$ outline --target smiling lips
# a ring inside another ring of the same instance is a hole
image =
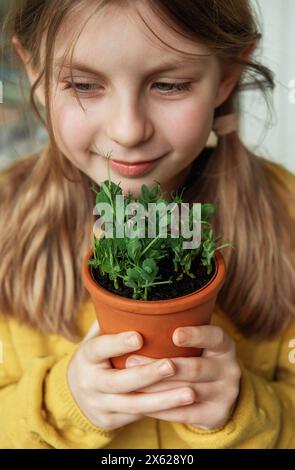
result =
[[[130,164],[119,162],[114,160],[110,160],[110,167],[114,170],[116,171],[123,176],[132,177],[140,176],[145,174],[150,171],[155,167],[157,163],[162,157],[159,158],[149,162],[134,163]]]

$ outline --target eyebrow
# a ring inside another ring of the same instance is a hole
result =
[[[208,62],[208,58],[209,54],[207,55],[200,55],[193,58],[175,60],[174,62],[165,62],[149,71],[149,74],[155,74],[161,72],[173,71],[185,66],[193,66],[199,64],[205,64]],[[87,64],[84,64],[80,62],[72,62],[72,68],[78,71],[94,74],[100,75],[104,75],[102,72],[93,68]],[[55,64],[55,68],[71,68],[71,64],[67,63],[63,63],[63,59],[58,59]]]

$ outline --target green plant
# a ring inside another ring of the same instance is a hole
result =
[[[133,289],[133,298],[148,300],[148,290],[160,284],[172,283],[171,277],[165,280],[162,279],[158,263],[163,257],[170,257],[173,261],[174,271],[179,273],[177,280],[181,279],[184,274],[195,278],[195,274],[190,271],[193,259],[200,254],[202,264],[207,267],[207,275],[212,272],[212,261],[215,251],[227,247],[232,247],[232,243],[227,243],[220,246],[215,246],[220,237],[214,238],[211,221],[216,209],[212,203],[201,204],[201,243],[195,248],[188,249],[183,247],[184,237],[179,233],[177,237],[173,237],[172,216],[172,211],[164,210],[165,218],[163,225],[163,217],[156,210],[156,235],[152,238],[138,235],[138,225],[134,231],[135,220],[126,209],[129,204],[138,203],[145,209],[144,223],[144,233],[148,233],[148,221],[147,217],[151,202],[162,208],[167,208],[169,204],[164,198],[158,182],[149,190],[146,185],[142,185],[140,195],[136,198],[129,192],[127,196],[123,196],[121,187],[112,182],[110,177],[109,160],[112,156],[108,154],[107,161],[108,180],[104,181],[100,187],[99,191],[92,187],[96,195],[96,204],[106,203],[111,207],[112,217],[111,222],[104,215],[100,214],[102,233],[98,238],[94,233],[93,259],[87,261],[88,264],[97,268],[102,276],[106,274],[113,282],[115,289],[119,289],[119,278],[124,285]],[[116,196],[122,196],[124,203],[124,216],[123,221],[117,220],[117,201]],[[130,232],[121,238],[114,236],[115,229],[122,226],[129,228]],[[182,195],[175,194],[171,202],[177,205],[182,203]],[[188,211],[190,231],[193,227],[193,211],[190,206]],[[163,236],[163,227],[166,231]],[[108,236],[111,232],[112,236]]]

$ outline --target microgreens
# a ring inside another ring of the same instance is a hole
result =
[[[131,192],[125,197],[120,186],[111,181],[109,163],[112,154],[108,154],[106,158],[108,179],[102,183],[98,191],[92,186],[92,190],[96,193],[96,204],[107,203],[111,207],[112,217],[112,222],[106,222],[104,216],[99,215],[106,232],[102,231],[100,236],[93,235],[93,259],[86,262],[99,270],[101,276],[107,275],[113,283],[115,289],[119,289],[119,278],[124,285],[133,289],[133,299],[148,300],[148,291],[160,284],[172,284],[172,278],[163,279],[159,270],[159,261],[163,258],[167,257],[172,260],[175,272],[180,272],[176,280],[182,279],[184,274],[194,278],[195,274],[191,270],[191,264],[196,256],[200,255],[202,265],[206,267],[208,276],[212,271],[212,260],[216,251],[226,247],[233,247],[231,243],[227,243],[220,246],[216,246],[217,241],[222,237],[214,237],[211,225],[211,219],[217,209],[210,203],[201,204],[201,243],[194,249],[183,249],[184,238],[180,233],[175,239],[173,235],[171,212],[167,211],[164,226],[166,230],[166,237],[161,236],[163,225],[163,218],[156,212],[157,235],[152,238],[139,236],[134,229],[134,222],[129,211],[125,211],[127,206],[133,203],[139,203],[145,208],[145,215],[149,215],[149,203],[162,204],[167,207],[168,203],[161,190],[159,182],[155,182],[151,189],[143,184],[138,198],[133,197]],[[116,196],[122,196],[124,204],[124,220],[117,220],[117,201]],[[112,229],[112,234],[116,234],[115,228],[123,225],[129,228],[128,234],[124,233],[122,237],[108,236],[108,230]],[[179,205],[182,201],[182,193],[172,197],[172,203]],[[192,208],[189,208],[189,222],[192,229],[193,215]],[[148,231],[148,219],[144,217],[143,227]]]

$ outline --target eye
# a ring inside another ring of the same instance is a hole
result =
[[[159,89],[159,87],[164,87],[164,93],[160,93],[163,94],[170,95],[179,92],[190,91],[192,87],[192,82],[175,83],[157,82],[153,84]],[[81,94],[85,94],[87,93],[96,91],[97,85],[93,83],[73,82],[66,82],[66,87],[65,85],[64,90],[70,88]],[[166,86],[166,91],[165,89]]]
[[[70,88],[74,89],[79,93],[83,93],[88,92],[95,91],[96,84],[77,82],[66,82],[66,87],[65,85],[64,89],[68,89]]]
[[[192,87],[192,82],[174,83],[156,82],[154,85],[162,87],[162,86],[167,87],[168,87],[168,91],[166,88],[166,92],[161,94],[164,94],[174,94],[175,90],[176,92],[181,91],[179,92],[186,91],[190,91]],[[171,93],[171,88],[174,91]]]

